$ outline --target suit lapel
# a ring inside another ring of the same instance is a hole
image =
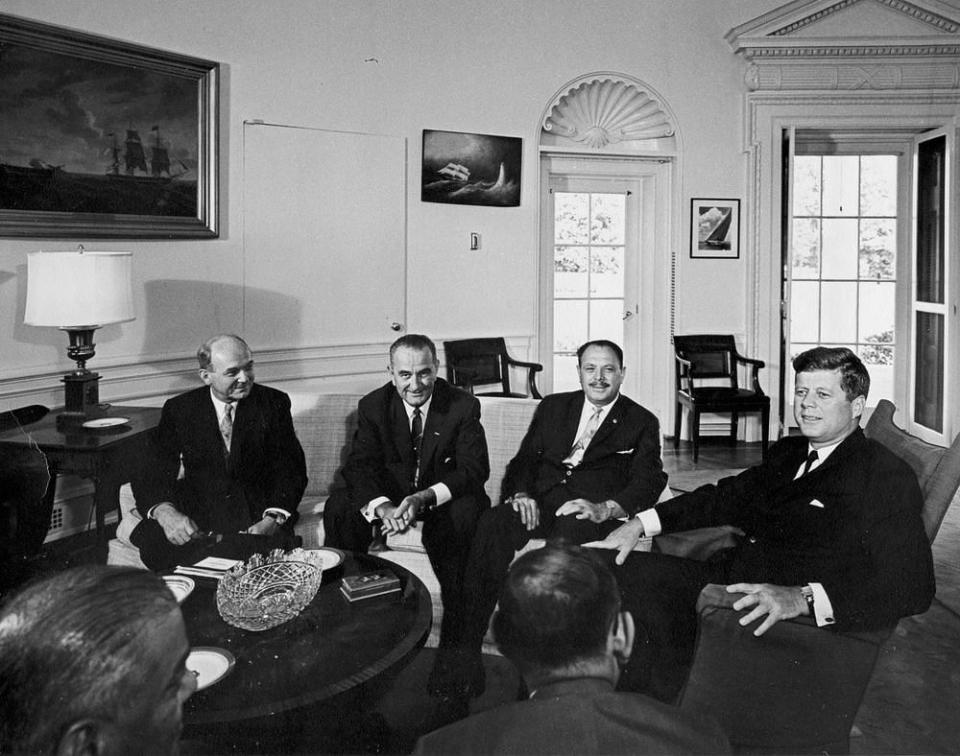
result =
[[[441,428],[442,428],[449,410],[450,396],[438,381],[433,393],[429,412],[426,419],[421,447],[421,457],[420,462],[421,472],[427,469],[430,462],[436,451]]]
[[[593,437],[585,452],[585,456],[590,454],[591,449],[596,450],[614,431],[619,425],[625,412],[626,404],[621,397],[609,411]]]
[[[561,444],[560,454],[562,458],[567,456],[572,448],[577,439],[576,436],[585,399],[582,391],[571,397],[566,409],[566,416],[563,422],[561,432],[557,437]]]

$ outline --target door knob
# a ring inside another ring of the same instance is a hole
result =
[[[394,331],[399,331],[403,329],[403,325],[400,323],[395,321],[391,323],[390,328]]]

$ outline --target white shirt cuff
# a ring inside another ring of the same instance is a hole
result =
[[[816,622],[819,627],[835,624],[833,608],[826,592],[821,583],[808,583],[812,590],[814,599],[814,604],[813,608]]]
[[[381,496],[376,498],[368,503],[365,507],[360,510],[362,515],[367,521],[371,523],[379,518],[375,511],[376,508],[381,504],[390,502],[389,498]]]
[[[634,516],[640,520],[643,527],[644,535],[650,537],[658,535],[662,532],[662,525],[655,508],[650,508],[639,512]]]
[[[278,525],[283,523],[290,519],[291,513],[284,509],[277,507],[268,507],[263,512],[261,518],[267,517],[270,514],[276,514],[280,515],[284,518],[282,522],[278,522]]]
[[[436,497],[436,506],[440,506],[448,502],[453,498],[449,488],[444,483],[438,483],[429,487],[434,493]]]

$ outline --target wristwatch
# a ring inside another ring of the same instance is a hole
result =
[[[286,522],[287,518],[284,514],[273,510],[269,510],[264,512],[264,516],[270,518],[274,520],[278,526],[282,526]]]
[[[810,616],[815,616],[814,605],[814,593],[812,587],[809,585],[801,586],[801,592],[804,599],[805,600],[809,610]]]

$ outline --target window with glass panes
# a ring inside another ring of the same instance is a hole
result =
[[[609,339],[619,344],[623,343],[625,215],[626,196],[622,193],[562,192],[554,192],[554,298],[553,391],[563,391],[577,389],[576,350],[584,342],[594,339]]]
[[[794,162],[792,224],[792,253],[790,311],[790,358],[815,345],[847,346],[861,357],[871,375],[870,406],[882,398],[893,399],[893,380],[895,345],[897,226],[897,155],[797,155]]]

